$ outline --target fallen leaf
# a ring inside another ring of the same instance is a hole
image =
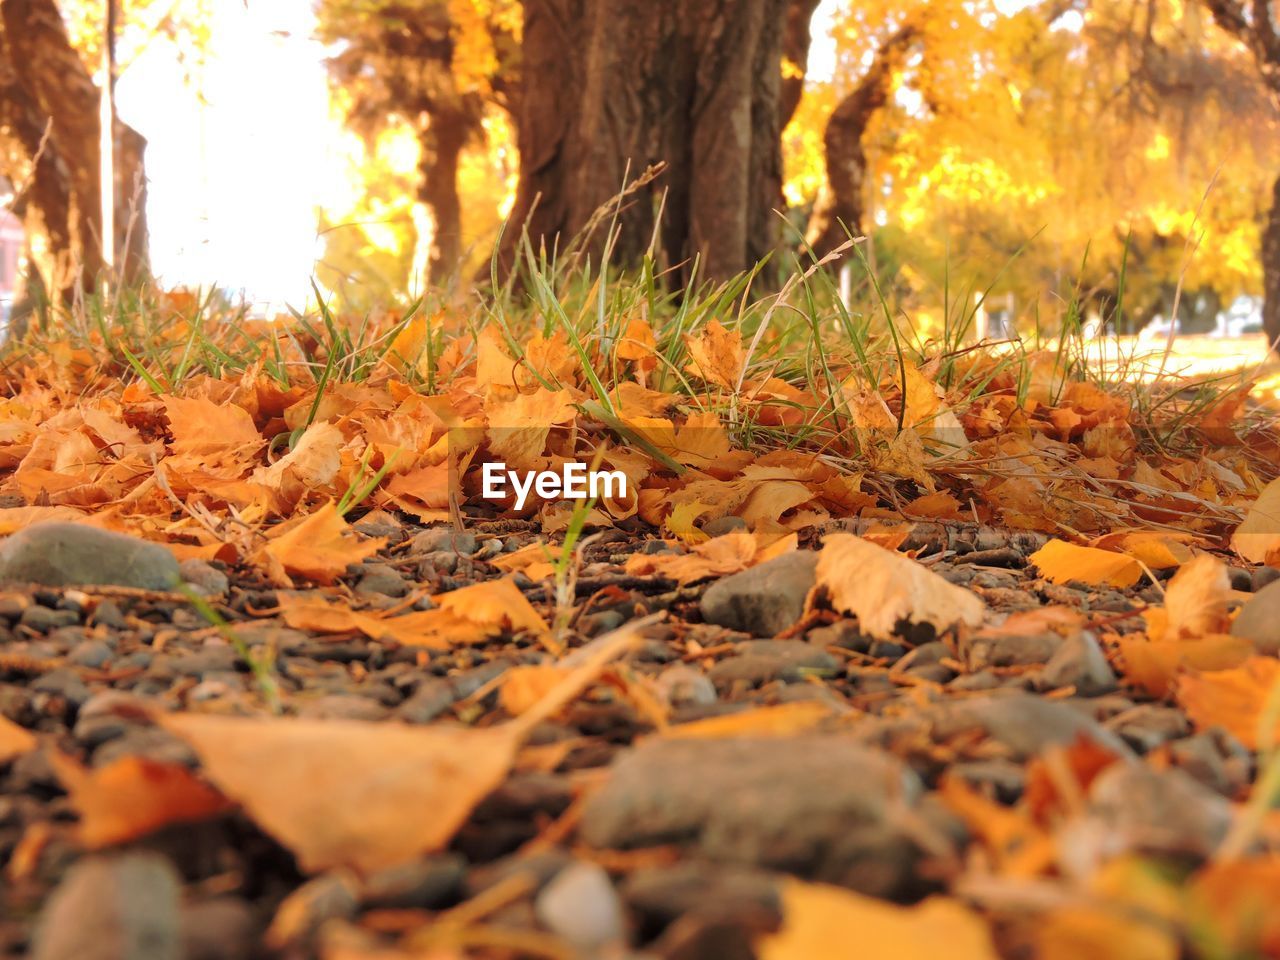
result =
[[[1264,858],[1211,863],[1191,879],[1189,888],[1190,914],[1201,921],[1204,929],[1212,929],[1227,954],[1231,956],[1280,957],[1280,913],[1275,910],[1275,891],[1280,888],[1280,858],[1273,854]]]
[[[685,341],[690,360],[684,369],[710,383],[731,390],[736,388],[746,360],[738,330],[728,330],[717,320],[711,320],[698,335],[687,335]]]
[[[5,764],[17,757],[36,748],[37,741],[34,735],[24,728],[0,715],[0,765]]]
[[[369,872],[412,861],[447,844],[475,805],[504,779],[519,741],[515,726],[482,729],[436,726],[422,729],[397,723],[169,714],[158,718],[161,726],[190,745],[200,757],[206,776],[228,796],[241,804],[256,823],[295,853],[302,869],[309,873],[343,866]]]
[[[1135,558],[1154,570],[1160,570],[1179,567],[1194,558],[1187,541],[1195,539],[1192,535],[1150,531],[1116,531],[1092,540],[1089,546],[1126,554]]]
[[[1280,661],[1272,658],[1251,657],[1238,667],[1199,675],[1191,674],[1183,676],[1177,684],[1176,698],[1198,728],[1205,729],[1215,725],[1222,726],[1250,749],[1259,749],[1263,711],[1272,690],[1280,681]],[[1280,723],[1271,732],[1272,742],[1280,732]]]
[[[548,695],[567,674],[567,667],[554,664],[525,664],[512,667],[502,675],[502,684],[499,691],[499,703],[510,716],[517,716],[526,712]]]
[[[852,956],[898,960],[936,960],[944,955],[948,960],[997,960],[986,923],[980,916],[958,901],[934,896],[907,908],[838,888],[786,878],[778,883],[784,918],[781,931],[761,938],[756,948],[760,960],[845,960]]]
[[[1175,929],[1183,911],[1177,889],[1153,865],[1131,858],[1121,858],[1106,864],[1090,880],[1091,899],[1064,904],[1049,910],[1035,923],[1036,960],[1078,960],[1081,956],[1100,960],[1177,960],[1182,954]]]
[[[378,551],[385,543],[384,539],[358,537],[336,510],[331,500],[299,522],[273,537],[261,552],[283,572],[308,578],[322,584],[329,584],[346,571],[348,564],[357,564]],[[281,586],[291,586],[286,576],[281,583],[278,571],[274,580]]]
[[[504,577],[483,582],[436,596],[435,600],[441,609],[462,620],[490,629],[495,633],[505,628],[515,632],[526,630],[541,634],[549,631],[546,623],[530,604],[511,578]]]
[[[1042,874],[1055,862],[1056,850],[1052,837],[1030,818],[1026,810],[1011,808],[988,798],[956,776],[944,775],[939,785],[938,798],[953,813],[960,818],[981,842],[1002,872],[1014,877],[1029,878]]]
[[[1261,492],[1232,536],[1231,546],[1245,560],[1256,564],[1270,563],[1280,551],[1280,478],[1268,484]]]
[[[89,769],[63,753],[55,752],[49,757],[54,770],[68,793],[71,804],[80,816],[79,833],[82,844],[91,849],[128,842],[170,824],[203,820],[223,813],[233,806],[219,792],[200,780],[184,766],[157,762],[140,756],[126,755],[102,767]]]
[[[1165,635],[1157,639],[1175,639],[1225,633],[1229,627],[1228,602],[1231,596],[1230,579],[1226,565],[1209,554],[1201,554],[1179,569],[1170,581],[1164,596],[1165,622]]]
[[[628,558],[625,569],[628,574],[637,576],[656,575],[675,581],[682,585],[709,578],[735,573],[796,549],[798,537],[794,534],[770,540],[766,546],[760,546],[768,538],[747,532],[733,532],[693,545],[688,554],[633,554]]]
[[[447,845],[474,807],[506,778],[520,743],[539,722],[555,713],[598,677],[608,662],[633,645],[657,616],[634,621],[593,642],[591,652],[559,685],[519,719],[495,728],[436,726],[425,728],[389,722],[172,714],[158,716],[156,723],[191,746],[200,758],[205,776],[265,830],[293,852],[306,873],[346,867],[366,873],[407,863]]]
[[[522,572],[532,580],[539,581],[553,575],[555,567],[551,560],[555,555],[550,547],[541,542],[534,542],[512,552],[502,554],[489,560],[489,563],[498,569],[508,573]]]
[[[1076,581],[1094,586],[1105,585],[1122,588],[1134,585],[1142,577],[1142,570],[1137,561],[1127,555],[1090,547],[1081,546],[1054,539],[1049,541],[1027,559],[1039,569],[1043,577],[1054,583]]]
[[[1222,671],[1241,665],[1255,652],[1253,644],[1245,638],[1219,634],[1188,640],[1165,640],[1153,641],[1139,635],[1120,637],[1117,642],[1121,657],[1121,665],[1124,676],[1154,697],[1162,697],[1169,691],[1178,675],[1188,671]]]
[[[803,700],[741,711],[720,716],[713,716],[668,727],[663,735],[669,738],[718,738],[740,736],[784,736],[811,729],[834,715],[829,705],[818,700]]]
[[[986,607],[976,595],[949,582],[917,562],[850,534],[837,533],[825,536],[817,564],[816,579],[818,587],[824,589],[834,609],[857,616],[860,629],[868,635],[884,639],[892,636],[899,622],[932,625],[940,632],[961,624],[973,627],[981,626]]]

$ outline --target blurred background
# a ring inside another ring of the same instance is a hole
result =
[[[1178,299],[1177,329],[1232,337],[1258,331],[1280,300],[1266,301],[1267,276],[1280,285],[1280,224],[1267,231],[1280,160],[1276,105],[1280,51],[1264,2],[1245,7],[1228,0],[718,0],[656,4],[649,0],[206,0],[0,0],[0,301],[20,298],[33,277],[52,296],[101,257],[122,276],[146,268],[167,287],[217,287],[267,315],[313,297],[311,284],[356,306],[407,299],[435,284],[458,292],[487,270],[505,218],[536,224],[537,241],[582,230],[592,208],[659,160],[669,166],[628,194],[621,209],[647,208],[635,231],[673,276],[718,279],[771,253],[767,274],[836,248],[854,229],[868,237],[844,277],[847,291],[875,278],[924,330],[959,296],[973,300],[989,335],[1087,322],[1164,336]],[[101,130],[114,131],[109,174],[102,171]],[[629,250],[625,224],[612,255],[622,264]],[[739,153],[751,160],[737,173],[723,159]],[[688,102],[678,124],[666,114]]]

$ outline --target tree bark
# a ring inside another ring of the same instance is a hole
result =
[[[439,113],[432,115],[420,139],[421,149],[419,199],[429,210],[434,225],[427,260],[428,277],[436,281],[458,269],[462,257],[462,216],[457,180],[461,151],[476,132],[468,118]]]
[[[776,246],[781,232],[773,210],[781,206],[782,55],[788,0],[576,0],[526,0],[519,123],[520,181],[501,260],[510,267],[523,229],[536,247],[564,248],[588,226],[597,210],[618,196],[625,183],[657,161],[669,164],[660,186],[666,189],[660,252],[685,280],[696,257],[701,277],[721,280],[747,269]],[[658,196],[648,189],[628,197],[616,221],[615,263],[633,263],[646,251],[654,232]],[[596,264],[602,258],[609,221],[584,243]]]
[[[787,8],[783,47],[785,60],[799,68],[802,74],[785,73],[782,81],[781,104],[781,125],[784,129],[793,117],[802,96],[805,80],[802,72],[806,70],[811,38],[810,31],[812,16],[822,0],[791,0]]]
[[[50,295],[69,301],[77,289],[92,289],[102,273],[101,238],[101,197],[99,177],[99,93],[70,41],[54,0],[0,0],[0,155],[1,171],[14,183],[26,186],[14,205],[26,232],[30,266],[38,285]],[[117,123],[113,132],[116,152],[115,233],[113,239],[118,276],[128,281],[147,271],[144,163],[145,140],[125,124]]]
[[[1273,187],[1272,203],[1268,213],[1261,240],[1261,263],[1263,271],[1264,298],[1263,303],[1263,328],[1273,349],[1280,349],[1277,345],[1280,340],[1280,177],[1276,178]]]
[[[815,203],[806,234],[806,241],[816,257],[821,258],[846,241],[849,234],[858,235],[862,229],[864,184],[866,171],[866,157],[862,137],[875,112],[884,106],[890,93],[893,77],[918,35],[917,26],[907,23],[885,41],[868,71],[853,90],[837,105],[828,122],[824,136],[827,180]]]

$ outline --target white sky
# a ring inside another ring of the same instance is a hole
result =
[[[215,0],[211,46],[206,63],[187,85],[171,47],[157,40],[121,76],[117,90],[120,115],[147,137],[148,210],[153,268],[165,284],[211,285],[244,291],[249,299],[304,303],[319,245],[316,236],[319,203],[345,187],[345,167],[339,152],[338,129],[330,118],[323,47],[311,38],[313,17],[309,0]]]

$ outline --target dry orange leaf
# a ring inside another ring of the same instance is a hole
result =
[[[437,725],[425,728],[387,722],[170,714],[159,716],[158,724],[190,745],[199,756],[206,777],[245,809],[257,824],[291,850],[307,873],[346,866],[366,873],[410,862],[447,844],[477,804],[505,778],[522,740],[537,723],[552,715],[598,677],[609,661],[633,645],[656,616],[634,621],[593,643],[590,655],[532,709],[510,724],[483,729]]]
[[[520,591],[511,578],[505,577],[479,583],[434,597],[441,610],[452,614],[458,619],[487,628],[495,633],[506,627],[515,632],[529,630],[536,633],[547,633],[549,627]]]
[[[709,717],[668,727],[663,735],[670,738],[718,738],[740,736],[778,736],[794,734],[813,728],[832,716],[833,712],[829,705],[817,700],[803,700],[752,709],[720,716]]]
[[[1176,698],[1198,728],[1221,725],[1251,749],[1258,749],[1263,709],[1273,687],[1280,682],[1280,660],[1255,656],[1248,659],[1238,667],[1199,675],[1184,675],[1177,684]],[[1270,733],[1273,740],[1280,734],[1280,725]]]
[[[1272,855],[1259,859],[1212,863],[1191,880],[1190,895],[1194,916],[1202,916],[1206,929],[1213,929],[1230,955],[1280,957],[1280,912],[1275,910],[1275,891],[1280,888],[1280,857]]]
[[[522,572],[534,582],[553,575],[555,567],[550,561],[554,555],[547,545],[541,542],[534,542],[507,554],[500,555],[489,560],[490,564],[507,573]]]
[[[888,639],[901,620],[916,624],[930,624],[940,631],[962,624],[973,627],[981,626],[986,608],[976,595],[947,581],[918,562],[880,547],[854,535],[839,533],[825,536],[816,571],[817,587],[825,589],[833,608],[857,616],[861,630],[870,636]]]
[[[1194,539],[1193,535],[1151,531],[1115,531],[1092,540],[1089,546],[1123,553],[1133,557],[1154,570],[1166,569],[1179,566],[1190,561],[1193,556],[1187,542]]]
[[[401,644],[446,649],[453,644],[479,642],[489,636],[485,630],[463,629],[447,636],[442,630],[439,611],[422,611],[391,617],[381,617],[374,614],[354,611],[344,605],[327,603],[322,600],[295,595],[283,595],[278,602],[287,625],[293,628],[324,633],[361,633],[373,640],[389,638]]]
[[[1118,641],[1124,676],[1154,697],[1162,697],[1168,692],[1178,675],[1188,670],[1199,671],[1220,671],[1236,667],[1243,663],[1255,652],[1252,643],[1244,638],[1219,634],[1188,640],[1164,640],[1152,641],[1140,636],[1121,637]]]
[[[346,571],[348,564],[357,564],[377,552],[386,541],[376,538],[364,539],[357,536],[337,511],[331,500],[300,522],[273,537],[261,553],[278,568],[273,578],[280,586],[291,586],[287,576],[280,580],[281,573],[302,576],[323,584],[329,584]]]
[[[1052,838],[1022,810],[1009,808],[984,796],[957,777],[945,775],[939,785],[938,797],[981,841],[1001,870],[1009,876],[1027,878],[1043,874],[1055,860],[1056,849]]]
[[[1226,565],[1209,554],[1201,554],[1179,569],[1170,581],[1165,594],[1165,633],[1160,639],[1188,638],[1223,633],[1229,629],[1228,602],[1231,596],[1230,578]]]
[[[205,461],[214,460],[249,461],[265,443],[250,414],[242,407],[233,403],[217,403],[205,398],[185,398],[169,395],[162,398],[173,438],[172,449],[175,456],[186,456]]]
[[[832,886],[807,883],[787,877],[779,885],[784,919],[782,929],[759,940],[757,952],[760,960],[847,960],[850,956],[910,960],[996,960],[997,956],[986,923],[979,915],[955,900],[933,896],[912,907],[903,907]]]
[[[738,572],[796,549],[798,537],[793,534],[774,539],[765,546],[760,545],[767,538],[748,532],[732,532],[694,545],[689,554],[634,554],[629,557],[625,569],[628,574],[640,576],[654,574],[673,580],[683,585],[711,577],[717,577]]]
[[[189,744],[200,757],[206,776],[244,809],[265,830],[295,853],[302,869],[310,873],[344,866],[368,872],[408,862],[446,845],[477,803],[503,780],[519,743],[516,726],[482,729],[435,726],[426,729],[391,723],[172,714],[159,718],[160,725]]]
[[[1241,523],[1233,533],[1231,546],[1242,558],[1252,563],[1271,563],[1280,553],[1280,478],[1268,484],[1261,492]]]
[[[0,715],[0,765],[5,764],[17,757],[36,748],[37,741],[34,735],[24,728]]]
[[[726,329],[718,320],[712,320],[698,335],[686,335],[685,341],[690,360],[684,369],[709,383],[728,389],[735,389],[746,362],[739,331]]]
[[[72,805],[80,815],[79,836],[85,846],[92,849],[130,841],[170,824],[207,819],[229,810],[232,805],[219,792],[200,780],[184,766],[157,762],[140,756],[125,756],[103,767],[89,770],[69,756],[55,751],[50,759],[57,776],[67,791]]]
[[[548,695],[567,675],[567,667],[551,664],[526,664],[510,668],[502,677],[502,685],[499,692],[499,703],[510,716],[517,716],[526,712]]]
[[[1134,585],[1142,575],[1141,566],[1130,556],[1105,550],[1076,545],[1053,538],[1028,558],[1037,567],[1044,578],[1056,583],[1075,581],[1095,586],[1104,585],[1123,588]]]

